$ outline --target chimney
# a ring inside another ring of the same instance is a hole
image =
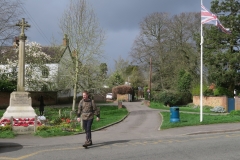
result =
[[[63,42],[63,46],[67,47],[68,45],[69,47],[69,40],[67,34],[64,34]]]

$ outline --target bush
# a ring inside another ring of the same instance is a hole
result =
[[[11,125],[8,125],[4,126],[0,126],[0,131],[11,131],[12,129]]]
[[[192,96],[190,92],[185,92],[169,91],[165,91],[161,92],[152,92],[152,97],[151,97],[153,101],[163,103],[165,105],[169,104],[170,105],[184,105],[188,104],[192,102]]]
[[[161,102],[160,99],[160,93],[162,93],[158,91],[154,91],[153,93],[152,91],[152,97],[151,97],[154,102]],[[146,92],[148,91],[145,92],[145,89],[144,92],[144,93],[145,100],[148,100],[148,94],[145,95],[145,93],[148,93]],[[147,97],[146,98],[146,96],[147,96]]]
[[[117,94],[133,94],[133,88],[131,86],[127,85],[119,85],[121,86],[117,86],[113,88],[112,87],[113,99],[116,99],[117,98]]]
[[[207,89],[203,91],[203,95],[206,96],[213,96],[214,94],[212,89]]]
[[[181,92],[179,93],[180,97],[180,101],[179,104],[181,105],[185,105],[192,102],[192,94],[189,92]]]
[[[194,96],[200,96],[200,84],[196,85],[196,86],[192,88],[191,94]],[[203,85],[203,91],[208,89],[209,88],[205,85]]]
[[[232,95],[229,91],[228,89],[221,87],[217,87],[217,88],[213,90],[214,97],[215,96],[221,96],[225,95],[231,97]]]
[[[17,89],[17,82],[15,81],[1,80],[0,81],[0,91],[9,92],[11,92]]]
[[[177,86],[178,91],[181,92],[188,92],[190,88],[192,79],[191,76],[192,75],[188,72],[184,70],[181,70],[179,73],[178,81]]]
[[[171,91],[165,91],[161,92],[158,96],[158,100],[157,101],[161,102],[165,105],[167,105],[171,106],[179,104],[181,99],[181,95],[177,92]]]
[[[54,119],[53,118],[52,122],[54,125],[58,125],[62,123],[62,119],[59,117],[58,117]]]
[[[42,126],[38,126],[37,129],[39,131],[43,131],[53,128],[50,126],[40,125]]]
[[[215,86],[213,87],[204,85],[203,88],[203,95],[206,96],[221,96],[225,95],[229,97],[232,97],[233,96],[233,92],[231,92],[227,89],[223,87],[215,87]],[[192,89],[192,95],[196,96],[200,96],[200,85],[198,85]]]

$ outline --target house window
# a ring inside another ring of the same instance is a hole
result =
[[[44,67],[42,70],[42,77],[44,78],[48,78],[49,74],[49,68],[48,67]]]

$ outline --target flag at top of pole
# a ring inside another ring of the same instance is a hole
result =
[[[220,31],[224,32],[224,33],[228,34],[232,33],[228,30],[230,29],[225,28],[221,23],[215,14],[214,14],[209,11],[202,5],[201,6],[201,24],[212,24],[218,27]]]
[[[201,54],[200,59],[201,57],[200,70],[201,68],[200,73],[200,122],[202,122],[203,118],[203,106],[202,102],[203,96],[203,30],[202,28],[203,24],[212,24],[218,27],[220,31],[221,31],[227,34],[230,34],[231,32],[230,30],[225,28],[220,22],[216,15],[207,10],[203,5],[201,0],[201,44],[200,42],[201,48]]]

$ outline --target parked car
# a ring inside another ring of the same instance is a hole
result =
[[[107,93],[106,95],[106,99],[112,99],[112,93]]]

